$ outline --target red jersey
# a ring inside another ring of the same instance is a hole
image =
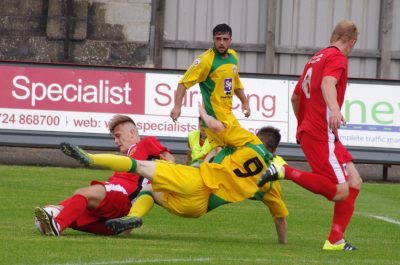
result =
[[[129,148],[127,156],[131,157],[138,160],[148,160],[155,157],[159,158],[160,154],[166,151],[169,152],[169,150],[158,141],[154,136],[148,136],[141,139],[141,141],[134,145]],[[121,184],[125,189],[130,197],[134,198],[137,192],[140,191],[143,178],[134,173],[122,172],[116,172],[107,180],[110,182]]]
[[[329,123],[330,111],[323,97],[321,86],[322,80],[324,76],[331,76],[338,80],[336,85],[337,95],[337,99],[340,109],[344,101],[345,92],[347,83],[347,58],[337,47],[330,46],[316,53],[305,66],[302,74],[295,88],[294,93],[299,97],[298,112],[298,125],[296,138],[299,139],[301,133],[306,132],[314,137],[314,139],[324,141],[332,140],[338,137],[329,128]]]

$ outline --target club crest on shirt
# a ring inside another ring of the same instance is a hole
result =
[[[198,64],[199,66],[200,61],[201,62],[200,58],[198,58],[193,62],[193,66],[196,67]]]
[[[224,80],[224,91],[226,95],[230,95],[232,91],[233,84],[232,82],[232,78],[227,78],[225,79]]]
[[[235,75],[237,71],[237,66],[235,65],[233,65],[232,70]]]

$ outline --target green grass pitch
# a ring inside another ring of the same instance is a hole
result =
[[[144,218],[144,225],[129,235],[109,237],[97,236],[67,229],[60,238],[41,236],[34,226],[34,207],[49,204],[54,204],[71,195],[76,188],[87,186],[92,179],[105,180],[112,172],[103,170],[42,167],[3,166],[0,169],[0,264],[94,265],[115,264],[283,264],[347,264],[378,264],[400,264],[400,184],[387,184],[365,183],[356,205],[356,211],[346,233],[347,239],[361,250],[353,252],[328,252],[320,250],[329,231],[333,205],[320,196],[315,195],[288,181],[281,181],[285,200],[290,212],[288,219],[289,228],[287,245],[278,245],[273,223],[267,210],[261,202],[249,201],[223,206],[198,219],[190,219],[173,216],[156,205],[150,214]]]

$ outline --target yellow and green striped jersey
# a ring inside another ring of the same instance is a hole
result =
[[[214,48],[210,48],[198,57],[193,62],[179,82],[179,83],[184,85],[187,89],[198,83],[199,84],[204,104],[207,114],[215,118],[220,121],[232,121],[237,119],[232,112],[232,97],[235,89],[242,89],[243,87],[239,77],[238,66],[238,57],[235,51],[231,49],[228,49],[228,58],[223,58]],[[210,133],[206,131],[208,137]],[[211,142],[212,146],[217,146]]]
[[[217,135],[226,147],[214,158],[213,163],[201,163],[200,170],[203,181],[207,187],[211,190],[209,209],[210,210],[222,204],[232,202],[237,202],[257,196],[258,193],[267,191],[267,187],[259,189],[256,183],[259,177],[268,168],[272,155],[266,149],[258,137],[238,125],[223,122],[226,124],[226,129]]]

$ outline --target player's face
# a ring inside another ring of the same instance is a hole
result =
[[[224,55],[230,47],[231,43],[232,40],[230,35],[228,34],[230,33],[216,33],[215,37],[214,35],[213,37],[213,41],[215,49],[221,54]]]
[[[114,139],[114,143],[116,144],[119,149],[121,153],[126,154],[131,146],[139,142],[140,138],[138,134],[137,129],[133,124],[129,123],[124,123],[117,125],[114,129],[112,135]]]

